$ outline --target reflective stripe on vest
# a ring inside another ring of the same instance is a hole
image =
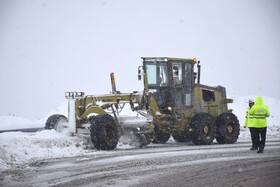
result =
[[[266,114],[254,114],[253,117],[259,119],[266,118],[267,117]]]

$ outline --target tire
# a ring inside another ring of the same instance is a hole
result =
[[[154,128],[155,136],[152,142],[158,144],[163,143],[163,144],[167,142],[169,140],[170,136],[170,134],[163,132],[160,130],[159,129],[157,125],[156,124]]]
[[[89,122],[91,123],[90,134],[91,132],[91,139],[94,145],[97,150],[112,150],[116,147],[119,140],[119,133],[117,125],[115,120],[111,115],[107,114],[101,114],[103,115],[93,116],[89,118]]]
[[[176,142],[187,142],[188,140],[187,136],[182,134],[172,134],[172,136]]]
[[[215,121],[213,117],[210,114],[206,113],[199,113],[191,119],[191,123],[190,126],[192,130],[191,133],[191,141],[196,145],[208,145],[212,143],[215,137],[216,129]]]
[[[64,128],[63,124],[62,126],[61,123],[62,122],[66,123],[68,122],[67,118],[63,115],[59,114],[55,114],[51,116],[47,119],[47,120],[45,124],[45,129],[54,129],[59,132],[62,132]]]
[[[219,144],[231,144],[236,142],[238,138],[240,131],[240,125],[238,120],[236,116],[232,113],[223,113],[217,118],[216,123],[217,126],[216,139]]]

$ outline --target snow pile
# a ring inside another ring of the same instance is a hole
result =
[[[32,133],[14,132],[4,133],[0,134],[0,169],[4,169],[9,167],[10,165],[15,166],[19,164],[26,164],[26,163],[42,159],[62,157],[68,157],[82,155],[86,154],[88,152],[85,148],[87,143],[83,138],[75,136],[70,137],[65,134],[56,132],[55,130],[45,130],[36,133]]]
[[[12,167],[22,164],[27,164],[33,161],[41,160],[50,158],[69,157],[86,155],[91,154],[110,154],[110,151],[97,151],[94,149],[88,149],[91,143],[89,136],[68,136],[62,133],[58,133],[53,130],[44,130],[34,133],[10,132],[0,133],[0,171]],[[57,108],[52,111],[41,120],[33,122],[25,119],[13,116],[0,116],[0,130],[17,129],[26,128],[43,127],[47,117],[53,114],[62,114],[67,116],[67,102],[64,102]],[[280,125],[279,123],[280,119],[279,115],[277,115],[280,110],[280,101],[269,97],[263,97],[264,101],[269,107],[271,115],[268,119],[267,139],[280,140]],[[229,108],[233,109],[233,113],[237,116],[240,122],[241,128],[239,139],[238,141],[246,140],[250,140],[250,134],[248,128],[243,128],[243,126],[246,110],[248,106],[247,100],[257,98],[254,96],[250,97],[232,96],[228,98],[234,99],[234,103],[229,105]],[[124,107],[122,114],[124,115],[121,121],[125,121],[127,123],[129,119],[126,117],[130,116],[134,116],[129,122],[141,124],[145,118],[136,118],[136,113]],[[117,147],[117,149],[125,149],[134,148],[134,146],[124,144],[120,142]],[[174,142],[172,136],[168,142]]]

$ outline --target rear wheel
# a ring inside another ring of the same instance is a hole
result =
[[[157,125],[156,124],[154,128],[155,136],[153,140],[153,143],[165,143],[169,140],[170,136],[170,134],[164,132],[159,129]]]
[[[47,120],[45,124],[45,129],[54,129],[59,132],[62,132],[66,127],[66,123],[68,122],[67,118],[63,115],[59,114],[55,114],[51,116],[47,119]]]
[[[117,125],[114,118],[111,115],[107,114],[101,114],[103,115],[94,116],[90,117],[89,120],[91,124],[91,130],[90,128],[91,135],[91,139],[96,149],[101,150],[114,150],[119,140],[119,133]]]
[[[229,144],[234,143],[237,141],[240,131],[240,125],[238,120],[236,116],[232,113],[223,113],[217,118],[216,122],[217,126],[216,139],[219,144]]]
[[[198,114],[192,118],[191,122],[191,126],[190,124],[192,130],[191,133],[191,139],[194,144],[199,145],[207,145],[212,143],[215,137],[216,128],[215,124],[214,119],[210,114],[206,113],[200,113]]]

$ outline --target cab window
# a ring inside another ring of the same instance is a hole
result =
[[[148,80],[148,84],[152,85],[156,85],[156,79],[157,81],[156,77],[157,73],[156,75],[156,65],[152,64],[147,64],[149,65],[146,65],[147,76]]]
[[[148,80],[148,84],[151,86],[158,86],[162,87],[167,86],[169,85],[169,81],[168,74],[167,65],[165,64],[146,64],[146,69]]]

